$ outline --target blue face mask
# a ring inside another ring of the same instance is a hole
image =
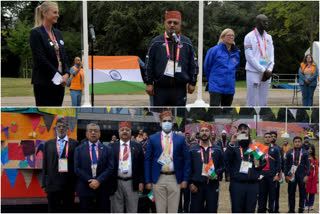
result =
[[[162,129],[167,132],[170,131],[171,131],[172,127],[172,123],[170,122],[163,122],[162,125]]]

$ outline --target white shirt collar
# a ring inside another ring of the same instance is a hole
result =
[[[129,147],[130,145],[130,140],[129,140],[126,142],[122,141],[120,138],[120,144],[122,147],[125,142]]]
[[[163,131],[162,130],[162,135],[165,136],[169,135],[167,136],[171,137],[172,131],[169,133],[168,134]]]
[[[66,142],[70,140],[69,139],[67,135],[62,139]],[[57,135],[57,139],[59,142],[60,139]]]

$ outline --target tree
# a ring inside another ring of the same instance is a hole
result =
[[[27,24],[27,21],[25,21],[21,22],[20,19],[17,23],[16,28],[12,30],[11,31],[9,38],[7,39],[8,43],[8,47],[11,52],[19,56],[23,65],[25,66],[24,69],[20,68],[20,76],[24,76],[24,78],[26,78],[30,77],[30,76],[28,71],[32,70],[30,68],[29,70],[31,58],[32,57],[31,50],[29,43],[29,35],[32,28],[32,27]]]

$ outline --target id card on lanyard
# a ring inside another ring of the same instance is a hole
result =
[[[259,60],[260,65],[265,66],[267,66],[269,58],[267,52],[267,42],[265,36],[263,36],[264,46],[265,54],[263,54],[262,48],[260,42],[259,37],[258,39],[258,34],[255,28],[254,31],[257,41],[260,54],[260,56],[264,59]]]
[[[170,77],[174,77],[176,71],[176,73],[177,73],[181,72],[181,68],[182,67],[178,66],[179,62],[180,52],[180,42],[178,43],[177,48],[176,58],[176,62],[174,64],[174,61],[170,59],[170,54],[168,42],[167,38],[167,34],[165,32],[164,36],[166,48],[166,52],[167,54],[168,60],[164,74],[165,75]],[[180,40],[180,35],[179,37],[179,42]]]
[[[207,178],[208,174],[205,169],[206,169],[207,165],[205,162],[204,155],[204,149],[201,147],[200,149],[201,153],[202,169],[202,174],[200,175],[205,176],[206,176]],[[212,160],[212,149],[211,145],[209,145],[210,147],[208,148],[209,150],[208,162],[209,164]]]
[[[128,159],[125,161],[123,161],[123,156],[127,155],[129,153],[130,149],[128,149],[126,153],[126,155],[125,153],[122,157],[120,149],[119,151],[119,157],[120,161],[119,159],[120,165],[119,163],[120,172],[124,174],[127,174],[129,170],[129,159]]]
[[[66,148],[65,158],[61,158],[63,151],[64,150],[60,151],[58,139],[56,144],[57,146],[58,160],[58,172],[68,172],[68,158],[67,160],[68,154],[69,146],[69,142],[68,140],[65,146]]]
[[[297,169],[301,162],[302,154],[302,149],[300,149],[299,158],[298,163],[299,164],[295,165],[295,150],[293,150],[293,156],[292,154],[293,158],[293,161],[291,169],[292,172],[295,173]]]
[[[248,174],[250,168],[252,168],[252,164],[253,166],[252,162],[248,161],[244,161],[243,158],[243,150],[241,146],[240,149],[241,159],[242,159],[239,172],[241,173]],[[250,160],[250,154],[248,157],[248,160]]]
[[[92,154],[92,150],[91,146],[89,146],[89,150],[91,162],[91,166],[92,174],[93,178],[97,178],[96,177],[97,163],[94,163],[93,161]],[[99,160],[98,145],[97,145],[94,152],[96,153],[97,161]]]
[[[171,151],[172,153],[173,139],[173,134],[171,134],[171,136],[169,146],[170,146],[169,151],[169,155],[165,154],[165,146],[163,140],[164,142],[163,137],[163,136],[161,133],[161,144],[163,152],[161,154],[157,162],[161,165],[163,166],[164,165],[169,164],[172,160],[171,156],[170,158]]]

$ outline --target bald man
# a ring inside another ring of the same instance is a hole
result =
[[[268,19],[266,15],[261,14],[256,17],[256,28],[245,36],[244,44],[246,61],[246,66],[247,94],[247,106],[266,106],[268,97],[271,80],[272,72],[274,65],[274,52],[273,41],[271,35],[267,34],[266,30],[268,30]]]

